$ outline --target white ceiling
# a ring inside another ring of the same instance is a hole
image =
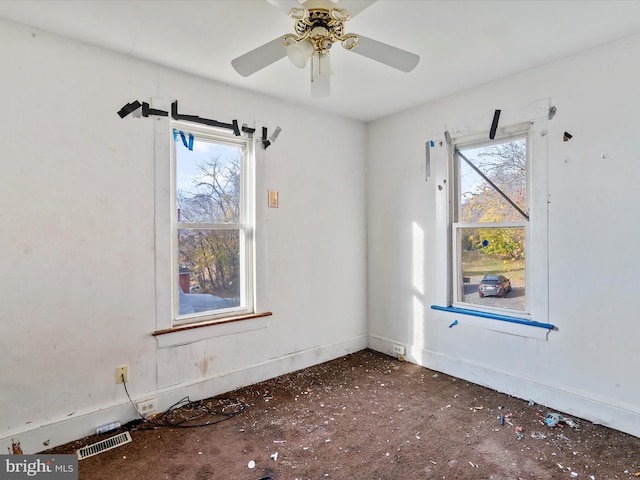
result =
[[[0,16],[12,20],[212,79],[217,81],[365,121],[369,121],[432,100],[571,55],[598,45],[640,32],[640,1],[520,0],[432,0],[379,0],[347,23],[345,29],[418,54],[422,59],[414,71],[404,73],[336,46],[331,51],[333,71],[331,97],[322,99],[310,98],[309,71],[295,68],[286,57],[247,78],[240,76],[231,66],[231,60],[285,33],[292,33],[293,20],[265,0],[164,0],[160,1],[76,0],[2,0],[0,4]],[[351,0],[342,0],[343,7]]]

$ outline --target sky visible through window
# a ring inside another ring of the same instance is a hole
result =
[[[461,199],[463,203],[469,200],[473,194],[478,194],[482,192],[482,188],[483,182],[480,176],[465,162],[461,160],[460,168],[461,178]],[[473,148],[475,149],[464,150],[463,153],[474,165],[478,165],[478,154],[481,150],[481,148]]]
[[[183,144],[179,135],[176,141],[176,186],[177,190],[189,191],[193,189],[198,178],[202,175],[202,171],[199,165],[203,165],[210,159],[219,156],[224,159],[233,156],[238,156],[237,147],[231,146],[201,140],[195,138],[193,144],[193,151],[189,151]]]

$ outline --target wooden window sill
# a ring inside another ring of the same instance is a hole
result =
[[[159,348],[162,348],[187,344],[205,339],[262,329],[267,327],[266,317],[271,316],[271,312],[256,313],[231,317],[226,317],[214,320],[190,324],[180,325],[173,328],[158,330],[151,333],[157,339]]]

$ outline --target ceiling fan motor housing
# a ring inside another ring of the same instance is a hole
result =
[[[344,10],[334,8],[330,10],[322,8],[308,10],[308,15],[297,19],[294,26],[294,30],[298,37],[297,41],[308,39],[312,42],[317,53],[326,53],[336,41],[341,41],[345,40],[343,22],[349,19],[348,13]]]

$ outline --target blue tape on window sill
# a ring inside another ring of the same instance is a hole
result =
[[[431,309],[453,313],[461,314],[485,318],[519,324],[551,330],[555,329],[554,324],[536,322],[513,317],[495,314],[474,310],[465,309],[454,307],[441,307],[443,306],[432,305]]]

